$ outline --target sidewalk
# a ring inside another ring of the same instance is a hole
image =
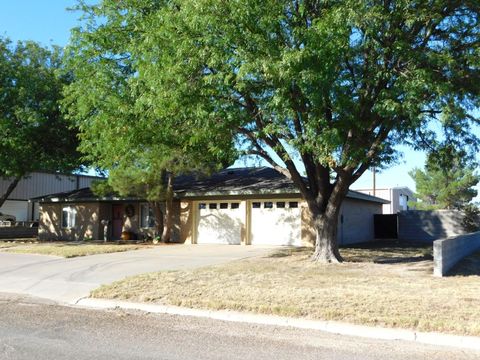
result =
[[[289,327],[317,330],[336,334],[386,340],[402,340],[434,345],[456,347],[480,351],[480,337],[462,336],[437,333],[418,332],[410,330],[374,327],[363,326],[331,321],[322,321],[283,317],[270,315],[261,315],[249,313],[244,313],[232,311],[219,311],[195,309],[172,306],[138,303],[101,299],[83,298],[71,305],[97,309],[113,309],[138,310],[151,313],[167,314],[208,318],[217,320]]]

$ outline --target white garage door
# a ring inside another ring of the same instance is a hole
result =
[[[288,245],[301,246],[301,218],[300,205],[298,201],[284,200],[255,200],[250,203],[251,209],[251,244],[279,245]]]
[[[217,201],[219,202],[201,202],[197,204],[198,208],[197,227],[197,244],[240,244],[242,236],[242,229],[244,225],[245,211],[244,203],[239,201],[233,202]]]

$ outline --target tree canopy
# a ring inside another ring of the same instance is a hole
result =
[[[82,49],[89,49],[88,64],[116,64],[115,70],[97,73],[87,69],[84,75],[94,84],[99,77],[105,80],[99,91],[92,91],[90,101],[96,105],[95,113],[100,115],[126,109],[125,102],[110,94],[112,88],[126,97],[137,94],[135,104],[142,104],[142,111],[155,113],[147,120],[159,131],[154,119],[172,116],[198,129],[222,129],[227,133],[233,132],[240,148],[246,153],[261,157],[294,181],[308,205],[317,233],[315,258],[322,261],[339,261],[336,226],[341,205],[350,187],[369,167],[392,163],[396,157],[395,145],[404,143],[420,148],[434,149],[439,143],[437,131],[432,130],[432,122],[458,146],[468,145],[475,148],[478,140],[471,130],[471,124],[479,121],[471,110],[479,106],[480,74],[479,2],[475,1],[421,0],[380,0],[364,2],[345,0],[242,0],[235,1],[191,0],[156,1],[150,0],[104,0],[93,6],[80,2],[80,6],[98,22],[79,32],[75,44]],[[126,88],[116,75],[133,71],[128,81],[141,81],[141,89],[136,92]],[[91,27],[110,36],[90,47]],[[102,46],[108,42],[115,51],[104,52]],[[306,181],[301,175],[305,171]]]
[[[30,41],[13,44],[7,39],[0,37],[0,177],[12,180],[5,194],[0,194],[0,207],[8,197],[22,177],[33,171],[62,171],[69,172],[79,168],[81,164],[80,155],[76,149],[78,145],[77,133],[63,117],[60,110],[60,102],[64,85],[70,81],[70,75],[62,70],[62,51],[55,46],[51,49],[43,48],[38,44]]]
[[[473,159],[469,158],[465,152],[456,150],[453,146],[447,146],[434,153],[429,154],[424,170],[416,168],[409,173],[416,183],[416,196],[422,201],[415,205],[417,208],[426,209],[463,209],[477,194],[475,187],[480,180],[480,176],[476,171],[478,165]]]
[[[235,158],[232,131],[202,109],[187,109],[182,102],[169,94],[162,86],[150,83],[160,78],[145,71],[145,52],[142,41],[144,35],[140,28],[152,13],[160,7],[158,2],[146,2],[143,8],[135,8],[131,2],[104,1],[98,6],[90,6],[80,1],[79,8],[84,13],[84,25],[73,31],[67,65],[74,75],[75,79],[65,93],[64,108],[68,117],[80,128],[81,150],[87,158],[97,166],[109,172],[108,187],[121,195],[132,195],[147,200],[155,207],[157,232],[162,233],[163,223],[163,214],[160,203],[166,201],[166,225],[162,238],[168,241],[170,226],[169,206],[173,195],[173,176],[185,173],[205,174],[230,164]]]

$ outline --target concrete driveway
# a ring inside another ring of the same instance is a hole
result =
[[[244,258],[259,256],[264,256],[272,251],[272,247],[219,245],[169,245],[149,249],[107,254],[103,254],[67,259],[50,256],[4,253],[0,253],[0,292],[7,292],[25,294],[49,299],[59,302],[74,304],[81,298],[88,296],[90,291],[98,286],[122,279],[128,276],[154,271],[187,269],[223,263]]]

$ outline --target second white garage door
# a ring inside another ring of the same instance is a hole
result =
[[[197,227],[197,244],[240,244],[242,237],[242,229],[244,228],[245,208],[244,202],[234,201],[229,202],[221,201],[216,202],[201,202],[197,203],[198,208]]]
[[[298,201],[284,200],[255,200],[250,202],[251,210],[251,244],[278,245],[286,245],[301,246],[301,219],[300,204]]]

